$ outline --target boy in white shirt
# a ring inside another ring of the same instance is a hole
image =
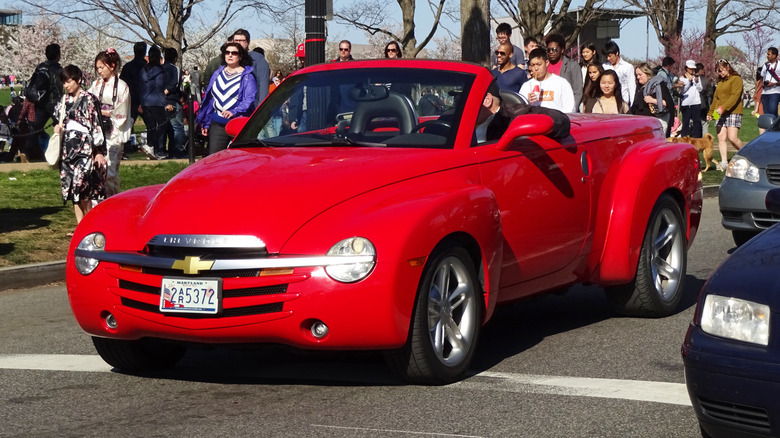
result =
[[[547,71],[549,63],[545,49],[538,48],[531,51],[527,60],[532,79],[524,83],[520,89],[520,93],[523,97],[527,98],[530,104],[558,110],[564,112],[574,112],[576,105],[572,88],[568,81],[558,76]]]

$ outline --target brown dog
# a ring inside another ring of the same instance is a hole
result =
[[[710,167],[710,162],[715,163],[712,157],[713,155],[713,141],[714,137],[710,134],[706,133],[703,138],[683,137],[671,137],[667,138],[667,142],[680,143],[691,143],[697,150],[702,152],[705,164],[705,168],[703,170],[705,173]]]

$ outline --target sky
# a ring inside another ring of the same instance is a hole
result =
[[[650,59],[658,58],[662,51],[661,46],[658,42],[652,26],[648,30],[646,17],[621,21],[621,38],[615,40],[620,47],[622,52],[632,59],[644,59],[647,52]],[[327,23],[329,35],[333,37],[350,39],[355,44],[367,43],[366,35],[353,27],[331,21]],[[257,20],[253,20],[252,24],[239,22],[235,25],[247,28],[255,38],[262,38],[272,27],[272,23],[263,23]],[[702,29],[704,21],[704,9],[687,11],[685,29]],[[426,2],[418,1],[417,25],[424,29],[428,29],[432,20],[428,11]],[[400,22],[400,10],[395,2],[389,2],[390,13]],[[0,0],[0,8],[7,9],[18,7],[18,1]],[[339,6],[347,3],[347,0],[334,0],[334,7],[337,11]],[[618,0],[614,0],[609,7],[622,8],[623,3]],[[571,9],[581,6],[584,0],[573,0]],[[448,28],[459,31],[459,25],[450,22]],[[25,15],[25,23],[31,22],[32,18]],[[741,40],[738,36],[730,38],[736,41]],[[725,40],[717,42],[721,45],[727,44]],[[418,38],[422,37],[422,32],[418,32]]]

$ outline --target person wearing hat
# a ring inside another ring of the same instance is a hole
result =
[[[295,58],[300,60],[301,64],[301,68],[305,67],[305,43],[302,42],[298,44],[296,49]]]
[[[702,138],[701,107],[701,93],[703,89],[700,77],[696,75],[697,67],[695,61],[690,59],[685,62],[685,71],[684,76],[678,79],[682,83],[681,92],[683,96],[681,104],[682,124],[680,136],[688,136],[698,138]]]

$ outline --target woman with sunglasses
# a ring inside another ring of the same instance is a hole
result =
[[[209,149],[210,154],[226,149],[230,139],[225,130],[225,126],[232,118],[249,115],[258,90],[249,61],[248,54],[241,44],[233,42],[228,42],[221,47],[223,60],[221,65],[212,76],[206,90],[204,99],[196,120],[201,128],[202,135],[208,137]]]
[[[387,43],[384,50],[384,54],[385,58],[395,59],[398,58],[402,58],[402,52],[399,44],[394,41],[390,41],[392,42]]]
[[[707,116],[707,121],[717,119],[716,127],[721,163],[715,162],[716,166],[720,171],[725,171],[728,165],[727,152],[728,145],[727,138],[737,151],[744,145],[738,137],[738,132],[741,125],[743,110],[742,96],[743,90],[743,81],[740,75],[733,69],[728,61],[721,59],[716,63],[716,70],[719,77],[712,103]]]

